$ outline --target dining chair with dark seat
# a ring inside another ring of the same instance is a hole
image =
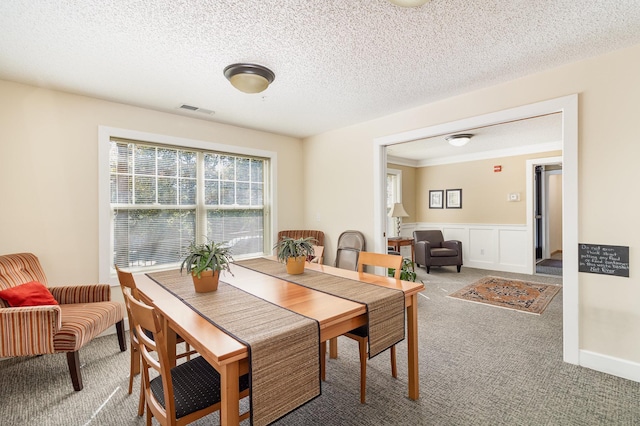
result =
[[[140,373],[140,362],[139,343],[133,323],[130,307],[126,295],[129,294],[138,301],[140,298],[135,281],[132,273],[121,270],[116,264],[115,266],[121,289],[123,293],[128,319],[129,321],[131,354],[128,393],[132,395],[134,377]],[[144,398],[143,383],[141,379],[141,386],[139,402],[138,415],[142,416],[144,412]],[[198,352],[190,350],[189,344],[185,342],[185,352],[178,354],[176,358],[181,358],[186,357],[188,361],[192,355]],[[148,338],[153,339],[152,331],[144,330]],[[177,343],[181,343],[185,341],[178,336]]]
[[[403,260],[402,256],[369,252],[359,252],[358,261],[358,272],[363,274],[365,266],[370,266],[383,267],[386,277],[388,269],[394,269],[394,279],[400,279],[402,264]],[[360,403],[366,403],[366,382],[367,360],[368,326],[364,325],[348,332],[342,335],[358,342],[359,348],[360,370]],[[395,344],[390,349],[391,366],[392,376],[397,379],[396,350]]]
[[[137,300],[128,292],[124,295],[127,298],[138,340],[138,346],[142,359],[142,372],[147,413],[146,422],[147,426],[152,425],[152,417],[156,418],[161,425],[186,425],[219,410],[221,398],[221,382],[219,374],[201,355],[171,368],[166,346],[166,338],[162,325],[162,319],[156,309]],[[239,378],[239,390],[241,399],[249,395],[249,375],[245,374]],[[250,412],[245,412],[240,416],[240,420],[248,419]],[[159,375],[152,379],[149,370],[155,370]],[[153,334],[153,340],[146,335],[145,329]],[[153,356],[152,352],[157,352],[157,359]]]
[[[323,260],[324,246],[314,245],[313,244],[313,249],[314,253],[310,260],[311,263],[316,263],[323,264]]]

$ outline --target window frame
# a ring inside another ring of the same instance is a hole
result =
[[[161,145],[178,148],[202,150],[239,156],[258,157],[266,159],[269,164],[269,170],[265,173],[264,212],[266,218],[264,226],[264,246],[266,251],[273,240],[273,229],[275,229],[275,213],[274,208],[277,204],[277,186],[276,182],[277,156],[276,152],[235,145],[222,144],[214,142],[163,135],[105,126],[99,126],[98,133],[98,198],[99,234],[98,238],[99,266],[99,277],[101,282],[117,283],[116,275],[110,262],[110,254],[113,250],[113,243],[111,237],[111,211],[110,188],[109,152],[111,139],[119,139],[130,140],[135,143]]]
[[[390,175],[394,176],[395,184],[393,190],[393,203],[402,203],[402,170],[398,169],[390,168],[386,168],[385,181]],[[389,234],[395,234],[396,226],[395,218],[389,217],[388,215],[392,206],[387,205],[385,210],[387,214],[387,224],[386,235],[388,239],[392,236]],[[388,199],[388,193],[386,198]]]

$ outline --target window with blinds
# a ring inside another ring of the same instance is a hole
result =
[[[402,174],[401,170],[391,169],[387,169],[386,184],[386,201],[387,213],[389,213],[393,207],[394,203],[401,202],[401,180]],[[387,216],[387,236],[395,236],[396,230],[395,219]]]
[[[181,263],[185,249],[194,239],[201,243],[206,239],[228,243],[235,257],[264,254],[265,190],[268,159],[183,148],[176,148],[123,140],[111,139],[109,151],[112,263],[122,267],[145,269]]]

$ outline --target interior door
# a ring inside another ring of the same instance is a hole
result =
[[[535,251],[536,261],[543,258],[544,238],[544,204],[543,166],[539,165],[535,167],[534,178],[534,219]]]

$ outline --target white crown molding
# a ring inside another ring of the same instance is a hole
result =
[[[414,167],[419,167],[419,161],[400,157],[392,156],[387,156],[387,162],[390,163],[399,165],[403,166]]]
[[[562,141],[523,146],[497,150],[487,151],[463,155],[433,159],[428,159],[417,161],[418,167],[451,164],[489,159],[531,154],[559,150],[563,149]]]
[[[493,150],[461,155],[452,156],[430,159],[416,160],[393,156],[387,156],[388,163],[411,167],[422,167],[440,165],[452,164],[489,159],[515,156],[554,151],[563,149],[563,145],[562,141],[540,144],[536,144],[497,150]]]

